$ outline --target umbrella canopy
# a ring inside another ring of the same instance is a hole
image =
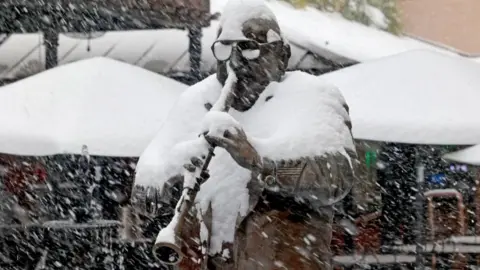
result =
[[[339,64],[367,61],[415,49],[425,49],[437,51],[447,54],[457,54],[446,49],[404,36],[397,36],[378,29],[345,19],[340,14],[321,11],[311,7],[298,9],[283,1],[265,1],[277,17],[283,33],[292,47],[292,56],[289,62],[289,68],[322,68],[325,64],[319,59],[305,55],[308,51],[329,59]],[[71,34],[59,34],[58,59],[60,65],[95,56],[104,56],[140,66],[159,73],[179,72],[189,72],[190,68],[188,49],[188,32],[178,29],[153,30],[97,32],[90,35]],[[0,79],[12,79],[42,69],[46,65],[43,58],[45,47],[42,41],[41,33],[37,34],[15,34],[5,37],[0,36]],[[201,71],[210,72],[216,67],[216,61],[210,48],[217,35],[218,21],[212,20],[209,27],[202,28],[202,56]],[[222,12],[228,0],[210,0],[211,13]]]
[[[450,160],[455,162],[469,164],[479,166],[480,164],[480,145],[474,145],[476,146],[469,147],[465,149],[449,153],[443,156],[444,159]]]
[[[480,65],[462,57],[448,55],[427,50],[414,50],[383,58],[363,63],[318,77],[338,86],[350,107],[350,112],[353,125],[353,135],[357,139],[417,144],[462,145],[480,144],[480,107],[477,103],[480,99]]]
[[[36,156],[66,153],[80,154],[85,144],[90,155],[138,157],[154,136],[173,104],[187,86],[165,77],[132,65],[105,58],[93,58],[61,66],[0,88],[0,153]]]

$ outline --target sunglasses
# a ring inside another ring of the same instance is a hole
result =
[[[243,57],[249,60],[255,59],[259,57],[262,49],[268,46],[274,46],[283,42],[280,40],[267,43],[260,43],[254,40],[217,40],[212,44],[211,49],[215,58],[220,61],[226,61],[230,59],[233,50],[236,46],[241,52]]]

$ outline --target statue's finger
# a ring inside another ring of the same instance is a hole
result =
[[[184,165],[183,167],[190,172],[195,172],[195,171],[197,167],[192,164],[184,164]]]
[[[228,139],[232,139],[233,137],[232,131],[231,133],[228,129],[224,131],[223,137]]]
[[[235,127],[236,131],[238,136],[240,136],[244,138],[246,137],[245,131],[241,128],[237,127]]]
[[[203,161],[199,158],[197,157],[193,157],[191,158],[191,162],[194,166],[199,167],[201,167],[203,165]]]
[[[228,139],[223,138],[214,136],[206,135],[205,136],[205,140],[206,138],[207,142],[214,146],[216,146],[224,148],[228,147]]]

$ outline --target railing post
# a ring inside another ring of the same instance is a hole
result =
[[[416,220],[415,228],[416,244],[416,270],[425,270],[424,254],[423,249],[425,243],[424,226],[424,209],[424,173],[425,167],[422,163],[417,149],[417,158],[416,173],[417,177],[416,182],[417,188],[417,192],[415,204]]]
[[[59,37],[59,33],[53,29],[49,28],[51,29],[45,29],[43,33],[44,42],[45,50],[45,69],[55,68],[58,64],[58,53]]]
[[[201,26],[197,25],[192,25],[188,27],[189,47],[188,46],[190,65],[190,74],[192,79],[193,77],[195,83],[201,80],[201,69],[202,47],[202,41],[201,43],[202,35],[202,30]]]

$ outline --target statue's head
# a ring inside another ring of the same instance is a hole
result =
[[[265,85],[273,81],[278,81],[284,74],[291,54],[289,45],[283,38],[275,16],[272,12],[265,4],[263,0],[231,0],[227,5],[222,15],[216,41],[212,44],[212,51],[217,61],[217,77],[220,82],[224,83],[227,77],[227,72],[226,65],[229,64],[237,76],[239,81],[243,81],[247,84],[253,83]]]

